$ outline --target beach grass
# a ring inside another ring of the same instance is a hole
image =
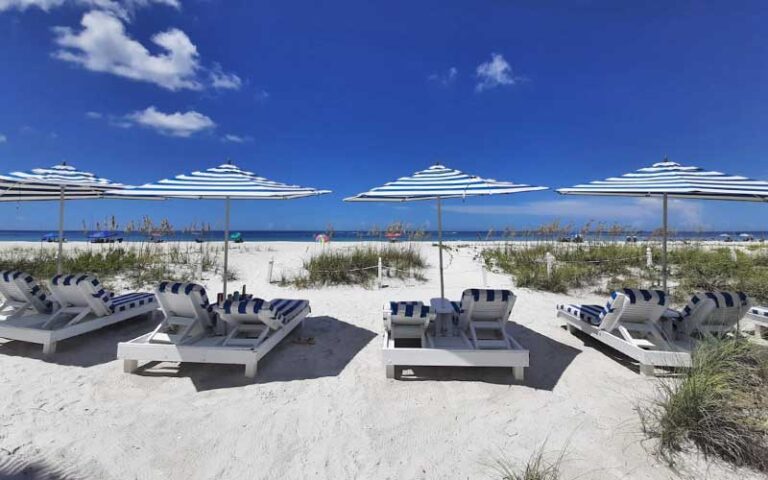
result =
[[[739,339],[704,341],[692,354],[692,367],[677,378],[660,380],[657,399],[650,404],[638,408],[645,433],[658,441],[658,453],[671,464],[675,463],[678,455],[692,445],[707,456],[716,456],[736,466],[747,466],[762,472],[768,472],[768,349]]]
[[[62,264],[64,273],[88,273],[98,276],[102,282],[108,285],[117,280],[127,283],[130,288],[143,288],[171,278],[181,281],[190,281],[201,265],[204,272],[212,270],[216,265],[217,248],[206,245],[202,248],[191,244],[137,244],[88,245],[65,250]],[[48,279],[56,275],[57,265],[57,255],[55,250],[43,248],[26,247],[0,250],[0,270],[18,270],[28,273],[41,280]]]
[[[399,279],[414,278],[421,281],[425,279],[421,273],[427,265],[424,256],[416,249],[409,246],[401,246],[388,245],[384,246],[358,246],[347,249],[329,250],[313,256],[303,263],[303,272],[292,278],[282,278],[280,283],[284,285],[292,285],[302,288],[307,288],[328,285],[357,285],[368,286],[378,277],[378,262],[380,257],[384,268],[384,275],[388,278],[395,278]]]
[[[482,256],[487,267],[512,275],[518,286],[528,288],[559,293],[566,293],[573,289],[590,288],[597,293],[605,293],[621,287],[661,288],[661,252],[657,245],[651,246],[652,266],[648,266],[646,246],[634,244],[608,243],[570,245],[550,242],[529,245],[508,243],[484,249]],[[670,249],[668,257],[671,292],[675,301],[685,302],[694,291],[728,290],[744,291],[758,302],[768,302],[768,248],[706,248],[696,245],[687,245]],[[556,258],[555,267],[548,273],[545,259],[548,252]]]
[[[553,460],[548,460],[545,450],[546,446],[546,442],[537,448],[523,465],[519,465],[502,458],[498,458],[492,461],[490,466],[494,477],[500,480],[557,480],[561,478],[561,465],[565,455],[565,451],[560,452],[558,456]]]

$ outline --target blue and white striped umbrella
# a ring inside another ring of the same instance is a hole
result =
[[[425,170],[420,171],[409,177],[403,177],[371,190],[345,199],[350,202],[367,201],[395,202],[455,198],[464,198],[470,196],[477,196],[519,193],[546,189],[546,187],[540,187],[493,180],[470,175],[460,171],[437,164]]]
[[[768,202],[768,182],[715,171],[710,171],[694,166],[685,166],[666,160],[624,175],[591,182],[557,190],[560,194],[571,195],[626,196],[663,197],[663,242],[662,273],[663,289],[667,291],[667,273],[668,198],[686,198],[716,200],[726,200]]]
[[[213,199],[221,199],[226,200],[224,242],[225,242],[223,275],[222,280],[224,297],[227,292],[227,282],[230,210],[230,200],[284,200],[315,196],[330,193],[330,191],[287,184],[269,180],[252,172],[244,170],[230,162],[205,170],[184,174],[157,182],[110,192],[112,194],[136,199],[145,198]]]
[[[73,166],[64,163],[48,168],[38,168],[24,172],[18,171],[5,175],[0,175],[0,201],[8,202],[31,201],[61,200],[63,195],[63,200],[102,198],[108,190],[124,188],[124,185],[96,176],[92,173],[78,170]]]
[[[349,202],[399,202],[429,200],[437,200],[438,239],[440,286],[441,298],[445,298],[444,289],[443,255],[442,240],[442,218],[441,199],[521,193],[548,189],[543,187],[492,180],[470,175],[458,170],[452,169],[439,164],[435,164],[427,169],[420,171],[409,177],[403,177],[366,192],[344,199]]]
[[[609,196],[667,196],[671,198],[687,198],[746,201],[768,201],[768,182],[715,171],[710,171],[694,166],[684,166],[674,162],[664,161],[621,176],[608,178],[557,190],[560,194],[600,195]]]
[[[104,198],[108,196],[106,191],[116,189],[121,189],[125,186],[97,176],[92,173],[78,170],[73,166],[63,163],[47,168],[38,168],[24,172],[18,171],[5,175],[0,175],[0,202],[43,201],[57,200],[60,202],[58,243],[57,272],[62,274],[64,214],[64,200]]]
[[[119,191],[111,192],[117,195],[140,197],[152,197],[198,199],[234,199],[267,200],[293,199],[330,193],[331,191],[286,184],[270,180],[240,168],[233,164],[229,163],[202,171],[195,171],[189,174],[184,174],[157,182],[136,187],[129,187]]]

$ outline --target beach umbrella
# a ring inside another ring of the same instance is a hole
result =
[[[92,173],[78,170],[74,167],[65,162],[48,168],[37,168],[30,171],[18,171],[5,175],[0,175],[0,201],[7,202],[38,201],[59,200],[59,229],[58,238],[57,273],[62,274],[62,255],[64,236],[64,205],[66,200],[104,198],[109,190],[125,188],[125,186],[97,176]]]
[[[399,202],[435,200],[437,207],[438,240],[439,254],[440,288],[441,298],[445,298],[444,289],[443,255],[442,240],[442,200],[445,199],[518,193],[548,189],[547,188],[486,179],[446,167],[440,164],[435,164],[427,169],[417,172],[411,176],[403,177],[366,192],[344,199],[349,202]]]
[[[227,285],[230,209],[230,200],[288,200],[330,193],[330,191],[292,185],[269,180],[252,172],[244,170],[230,162],[202,171],[197,171],[152,183],[110,192],[115,195],[133,198],[150,198],[211,199],[225,200],[225,214],[223,292],[226,298]]]
[[[667,291],[668,198],[683,198],[764,202],[768,201],[768,182],[715,171],[710,171],[694,166],[685,166],[666,160],[624,175],[591,182],[557,190],[559,194],[574,195],[623,196],[640,197],[659,197],[663,199],[663,220],[662,269],[663,289]]]

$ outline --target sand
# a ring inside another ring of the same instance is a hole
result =
[[[488,465],[499,459],[513,463],[523,463],[541,444],[552,458],[564,449],[563,478],[596,479],[650,479],[674,477],[675,473],[650,453],[654,443],[644,441],[635,406],[654,397],[655,382],[589,339],[569,334],[555,318],[555,304],[576,298],[516,288],[508,276],[490,273],[486,276],[489,287],[513,289],[519,297],[509,330],[530,351],[531,365],[522,384],[514,381],[510,369],[421,368],[403,380],[388,380],[381,360],[382,304],[391,299],[428,299],[439,294],[436,268],[428,269],[426,283],[394,282],[382,290],[346,287],[300,290],[266,283],[267,262],[274,257],[276,274],[293,271],[321,245],[289,242],[235,245],[230,259],[240,279],[231,283],[264,297],[308,298],[313,309],[300,336],[314,338],[313,345],[290,336],[264,359],[255,382],[245,380],[241,366],[190,364],[158,364],[135,374],[124,374],[115,354],[117,342],[131,339],[153,328],[151,320],[129,322],[60,343],[55,357],[43,360],[39,345],[0,341],[0,477],[22,463],[58,470],[75,478],[128,479],[294,478],[459,479],[499,478]],[[446,294],[458,299],[463,288],[483,286],[481,268],[474,259],[475,247],[455,251],[446,260]],[[759,478],[750,472],[733,470],[687,455],[682,472],[695,478]],[[417,245],[436,266],[437,249],[426,243]],[[204,282],[211,292],[220,289],[220,282],[215,277]],[[602,297],[587,294],[583,300],[602,302]],[[350,244],[334,244],[327,248],[349,248]]]

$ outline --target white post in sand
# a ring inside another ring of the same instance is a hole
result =
[[[65,191],[65,187],[62,185],[60,188],[60,197],[59,220],[58,248],[57,267],[57,274],[61,275],[63,268],[63,245],[64,237],[63,239],[64,231],[64,209]]]
[[[377,272],[378,284],[378,288],[381,289],[383,285],[383,268],[382,257],[379,256],[378,259]]]
[[[548,279],[551,279],[554,269],[555,257],[551,252],[547,252],[545,256],[547,275]]]
[[[648,268],[652,268],[653,266],[653,261],[652,250],[650,246],[647,246],[646,251],[646,263]]]
[[[274,257],[271,257],[268,263],[267,272],[267,283],[270,284],[272,283],[272,278],[274,263]]]

